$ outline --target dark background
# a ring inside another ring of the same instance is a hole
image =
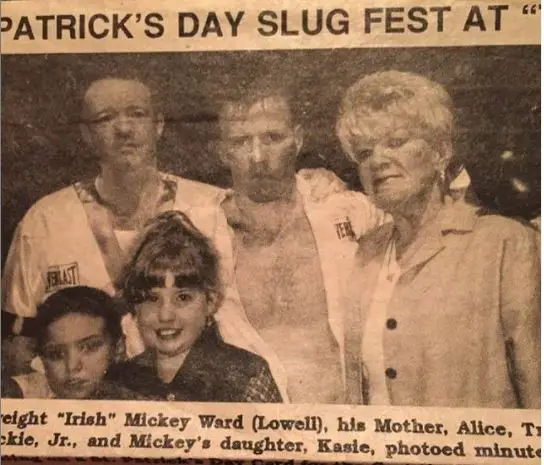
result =
[[[342,154],[334,129],[339,102],[344,90],[362,75],[380,70],[394,69],[418,72],[445,85],[454,100],[457,111],[456,153],[464,159],[482,199],[493,204],[498,180],[505,170],[498,157],[502,151],[514,147],[522,156],[524,176],[532,178],[531,198],[540,200],[540,46],[514,47],[408,48],[196,53],[38,55],[2,56],[2,122],[2,263],[16,225],[30,205],[44,195],[97,172],[97,165],[80,140],[77,121],[81,94],[91,80],[121,70],[139,74],[157,88],[167,125],[160,147],[160,166],[164,171],[227,187],[230,181],[215,152],[217,134],[215,102],[232,89],[242,88],[255,77],[272,71],[279,76],[284,75],[296,80],[306,133],[305,143],[300,162],[301,167],[323,166],[332,169],[354,188],[359,187],[353,168]]]

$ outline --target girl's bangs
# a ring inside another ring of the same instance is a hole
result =
[[[203,278],[202,273],[203,267],[200,259],[197,255],[189,254],[182,254],[177,256],[164,255],[157,257],[149,263],[141,275],[139,284],[148,289],[155,287],[164,287],[166,274],[171,273],[174,277],[174,285],[179,288],[188,287],[202,287],[202,282]]]

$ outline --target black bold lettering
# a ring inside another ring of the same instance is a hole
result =
[[[315,26],[311,29],[309,23],[310,22],[309,17],[309,13],[307,9],[302,10],[302,29],[305,34],[311,36],[319,34],[321,32],[323,24],[323,9],[317,9],[316,12]]]
[[[145,417],[140,413],[126,413],[125,416],[125,422],[124,426],[127,427],[142,427],[146,426]]]
[[[408,10],[408,19],[413,22],[407,25],[407,29],[411,32],[416,33],[420,33],[426,31],[428,26],[428,22],[426,18],[427,13],[425,8],[421,7],[413,7]],[[416,25],[419,24],[419,26]]]
[[[208,15],[202,31],[202,37],[205,37],[210,34],[215,34],[219,37],[223,37],[221,26],[219,20],[217,16],[214,12],[210,12]]]
[[[329,32],[334,35],[349,34],[349,15],[345,10],[341,9],[334,9],[327,15],[326,26]],[[338,20],[335,27],[333,21],[336,16],[340,16],[342,19]]]
[[[54,20],[55,16],[54,15],[50,15],[42,16],[44,15],[35,16],[37,21],[42,23],[42,38],[46,41],[49,37],[49,22],[53,20]]]
[[[162,36],[164,32],[164,27],[162,23],[163,19],[162,15],[158,13],[150,13],[145,16],[144,23],[148,26],[144,31],[145,35],[150,38],[157,38]]]
[[[113,38],[119,38],[119,32],[123,30],[123,32],[127,38],[133,38],[131,31],[126,27],[126,23],[132,16],[132,14],[127,14],[119,21],[119,17],[116,13],[113,17],[112,34]]]
[[[151,448],[150,439],[150,433],[149,435],[145,434],[131,434],[130,437],[130,441],[129,448]]]
[[[404,33],[404,27],[394,27],[393,23],[403,23],[403,17],[404,7],[390,7],[386,9],[386,18],[385,25],[386,23],[385,32],[388,33]],[[397,16],[394,16],[394,13],[401,13]]]
[[[376,17],[376,13],[382,13],[384,8],[365,8],[364,27],[364,33],[371,33],[371,25],[374,23],[382,23],[382,16]]]
[[[440,7],[432,7],[430,8],[430,12],[436,12],[437,14],[437,32],[443,32],[444,24],[444,12],[448,12],[452,10],[450,6],[442,6]]]
[[[12,30],[11,29],[13,25],[13,21],[10,17],[2,16],[0,19],[0,31],[2,32],[6,32],[10,30]]]
[[[495,27],[495,31],[500,31],[501,29],[501,19],[502,19],[501,15],[502,11],[505,11],[509,9],[509,5],[489,5],[487,9],[495,12],[495,21],[494,25]]]
[[[95,24],[100,19],[106,26],[109,22],[109,18],[103,14],[95,14],[90,17],[89,23],[89,32],[92,37],[96,39],[100,39],[105,37],[109,34],[109,29],[104,26],[101,32],[97,32]]]
[[[59,40],[63,39],[63,31],[67,31],[69,35],[70,39],[77,39],[76,28],[76,18],[72,15],[58,15],[57,18],[57,33],[56,38]]]
[[[199,22],[198,18],[196,14],[191,12],[180,12],[178,15],[178,37],[194,37],[198,31],[199,27]],[[186,29],[186,20],[192,21],[192,29],[190,30]]]
[[[485,22],[479,7],[477,5],[473,5],[469,13],[463,29],[463,31],[467,31],[473,27],[478,27],[482,31],[486,31]]]
[[[230,25],[231,25],[232,37],[236,37],[238,33],[238,28],[242,19],[244,15],[244,11],[239,11],[236,16],[237,17],[233,17],[230,12],[226,11],[225,14]]]
[[[35,38],[34,34],[27,16],[22,16],[20,21],[19,22],[14,36],[14,40],[19,40],[20,36],[27,36],[29,40],[34,40]]]
[[[268,30],[262,27],[258,27],[258,32],[263,36],[269,37],[275,35],[278,31],[278,26],[275,21],[273,21],[277,19],[277,15],[274,11],[266,10],[261,12],[258,16],[258,21],[260,25],[267,26],[271,29]]]
[[[299,34],[298,30],[289,30],[288,27],[288,11],[286,10],[282,10],[281,13],[281,35],[284,36],[295,36]]]

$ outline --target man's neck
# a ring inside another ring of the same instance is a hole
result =
[[[105,197],[114,199],[116,196],[123,195],[138,194],[142,191],[142,187],[158,180],[160,176],[156,166],[152,165],[148,165],[144,167],[126,170],[126,167],[120,167],[103,164],[101,166],[100,178],[101,186],[103,192],[101,192]]]
[[[97,189],[100,196],[111,209],[114,215],[121,216],[129,219],[134,216],[145,216],[149,209],[154,206],[157,197],[161,179],[159,171],[153,166],[148,166],[141,169],[133,170],[123,170],[117,169],[108,165],[103,165],[97,183]]]
[[[269,202],[254,202],[245,195],[241,193],[236,192],[227,205],[224,205],[225,212],[232,227],[244,236],[244,242],[249,243],[267,244],[273,241],[293,219],[299,201],[298,192],[294,183],[293,188],[289,193],[279,198]]]
[[[297,193],[296,186],[293,182],[292,188],[282,196],[269,202],[255,202],[245,195],[241,193],[236,192],[234,196],[237,206],[241,212],[251,216],[267,217],[268,216],[275,218],[282,218],[285,214],[287,212],[291,211],[297,201]]]

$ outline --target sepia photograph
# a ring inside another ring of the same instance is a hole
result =
[[[2,57],[2,398],[375,405],[515,409],[540,409],[540,46],[490,46],[176,53],[11,55]]]

